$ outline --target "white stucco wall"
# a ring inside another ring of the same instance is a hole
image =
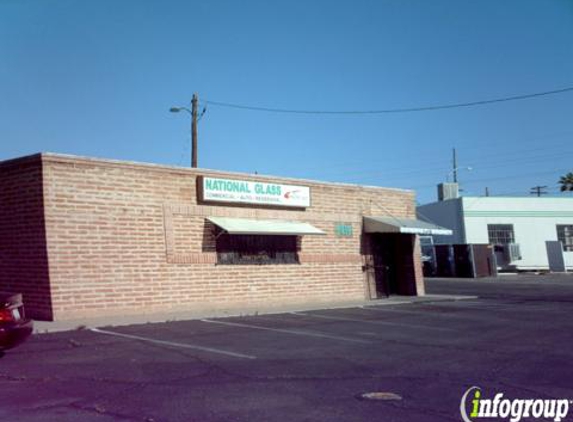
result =
[[[488,243],[487,224],[513,224],[516,243],[520,245],[522,260],[514,262],[519,269],[525,269],[548,268],[548,263],[545,240],[557,240],[556,224],[573,224],[573,198],[536,198],[464,197],[462,201],[466,239],[467,243]],[[573,252],[564,252],[565,263],[569,269],[573,270]]]

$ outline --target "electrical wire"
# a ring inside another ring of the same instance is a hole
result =
[[[348,183],[359,183],[367,181],[373,178],[383,179],[386,183],[393,182],[403,183],[406,180],[417,178],[431,179],[437,177],[442,178],[448,171],[450,163],[443,162],[442,165],[410,169],[399,168],[359,170],[354,168],[345,170],[334,170],[325,165],[323,172],[317,173],[315,177],[327,180],[334,177]],[[571,154],[573,150],[567,149],[540,154],[530,155],[532,153],[545,148],[534,148],[521,150],[521,155],[509,158],[499,158],[496,160],[489,160],[484,164],[475,164],[478,160],[469,160],[473,165],[473,169],[478,173],[484,170],[503,168],[509,168],[518,166],[524,169],[530,167],[538,168],[537,164],[549,161],[554,161],[558,158],[565,158]],[[471,175],[467,173],[467,178],[472,179]],[[569,146],[569,142],[562,145]],[[309,177],[307,174],[301,177]],[[431,159],[428,163],[432,163]]]
[[[547,141],[551,139],[557,139],[565,137],[569,138],[573,135],[573,131],[562,131],[560,132],[540,135],[519,137],[520,146],[507,145],[509,150],[501,150],[500,146],[505,143],[506,139],[500,138],[495,138],[473,143],[470,145],[457,144],[458,151],[465,157],[468,165],[473,164],[483,158],[498,157],[504,154],[514,155],[532,151],[543,150],[547,150]],[[392,172],[396,170],[402,171],[405,166],[393,167],[388,167],[388,162],[387,157],[379,158],[370,155],[367,157],[357,158],[350,161],[339,161],[331,163],[327,166],[323,164],[297,165],[297,170],[316,175],[312,176],[307,175],[306,177],[322,177],[326,174],[330,175],[345,174],[348,168],[352,168],[356,166],[363,168],[368,167],[368,165],[384,165],[384,170]],[[423,164],[431,164],[440,165],[436,169],[450,168],[451,164],[451,158],[432,159],[425,159]],[[435,152],[435,148],[425,150],[417,150],[421,156],[428,155]],[[571,140],[565,142],[553,143],[551,147],[571,146]],[[543,147],[529,148],[525,146],[532,142],[539,146],[539,141],[543,141]],[[486,154],[481,153],[477,155],[471,154],[474,150],[480,152],[486,151]],[[412,141],[412,145],[420,143],[425,144],[422,140]],[[495,148],[486,148],[489,146]],[[326,168],[327,172],[323,172]]]
[[[187,139],[182,148],[182,149],[177,165],[177,166],[181,166],[183,163],[185,157],[188,153],[189,146],[189,142]]]
[[[540,176],[544,175],[561,174],[569,169],[554,169],[556,170],[537,172],[528,172],[520,174],[515,174],[510,176],[487,178],[477,179],[465,181],[463,184],[464,186],[476,184],[476,183],[493,181],[502,180],[517,179],[526,177],[531,176]],[[430,184],[426,185],[408,186],[408,189],[418,190],[419,189],[426,188],[435,187],[435,184]]]
[[[564,87],[566,88],[528,94],[524,94],[506,97],[484,100],[473,101],[469,102],[415,107],[371,110],[355,110],[337,111],[290,109],[245,105],[233,103],[205,100],[206,104],[223,107],[255,111],[279,113],[298,114],[346,115],[380,114],[391,113],[400,113],[430,111],[477,106],[489,104],[528,99],[544,96],[564,93],[573,91],[573,87]]]

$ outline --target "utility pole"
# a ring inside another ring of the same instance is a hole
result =
[[[456,183],[458,182],[457,175],[457,169],[458,171],[457,162],[456,150],[454,147],[453,149],[453,182]]]
[[[197,131],[198,115],[198,96],[195,92],[192,97],[191,104],[191,110],[186,107],[172,107],[168,110],[173,113],[178,113],[184,111],[191,115],[191,167],[196,169],[198,161],[197,157],[198,155],[197,149],[198,137]],[[202,111],[201,118],[206,110],[206,106]]]
[[[192,152],[191,163],[191,168],[196,168],[198,163],[197,162],[197,132],[198,96],[195,92],[192,97],[191,106],[192,106],[191,115],[192,119],[191,120],[191,138],[192,143],[191,148]]]
[[[546,192],[547,186],[534,186],[536,187],[532,187],[530,191],[530,194],[535,194],[538,196],[536,197],[541,197],[541,195],[548,194],[547,190]]]

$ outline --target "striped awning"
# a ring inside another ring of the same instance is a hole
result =
[[[410,219],[390,217],[364,217],[364,232],[369,233],[400,233],[426,235],[452,235],[453,231],[449,229],[430,223],[415,219]]]

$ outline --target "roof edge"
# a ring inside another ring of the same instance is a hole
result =
[[[8,167],[21,164],[35,162],[42,162],[43,153],[35,153],[33,154],[27,155],[0,161],[0,167]]]
[[[141,162],[126,160],[109,159],[48,152],[42,152],[33,156],[41,156],[43,161],[60,162],[75,162],[99,164],[132,168],[144,168],[159,171],[164,171],[188,174],[204,175],[206,173],[215,175],[226,176],[248,177],[274,181],[278,180],[287,182],[306,183],[314,185],[331,186],[345,188],[383,190],[400,193],[415,194],[415,190],[379,186],[355,184],[339,182],[332,182],[309,179],[303,179],[281,176],[245,173],[233,171],[220,170],[201,168],[188,168],[177,166]],[[25,157],[13,159],[18,160]]]

